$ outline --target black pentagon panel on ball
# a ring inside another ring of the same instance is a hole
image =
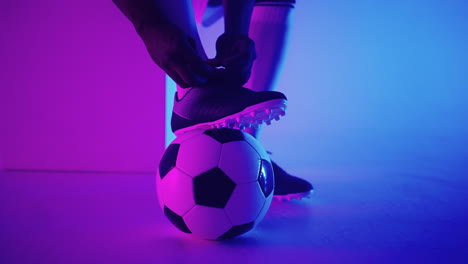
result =
[[[220,129],[210,129],[205,131],[204,134],[205,134],[213,138],[219,142],[224,144],[225,143],[236,141],[241,141],[245,139],[243,134],[240,130],[227,128],[222,128]]]
[[[214,168],[206,172],[195,177],[193,182],[194,186],[194,190],[195,204],[200,205],[217,208],[224,208],[228,201],[236,185],[222,170],[218,168]]]
[[[268,197],[274,189],[274,174],[273,169],[271,163],[266,160],[262,159],[259,174],[258,181],[263,192],[266,198],[267,197]]]
[[[225,233],[218,238],[220,239],[227,239],[235,237],[245,233],[251,230],[254,226],[254,221],[253,221],[246,224],[238,225],[234,226],[231,228]]]
[[[177,157],[180,146],[180,144],[171,144],[166,150],[159,164],[159,170],[160,178],[163,179],[167,174],[172,169],[176,166]]]
[[[180,230],[185,233],[192,233],[187,226],[184,221],[183,218],[171,210],[166,206],[164,206],[164,213],[166,216],[174,226],[175,226]]]

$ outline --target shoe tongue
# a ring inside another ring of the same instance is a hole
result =
[[[212,87],[221,87],[224,89],[238,89],[242,87],[242,85],[237,78],[233,78],[232,73],[231,75],[228,71],[223,68],[217,68],[210,74],[212,74],[209,81],[208,82],[207,86]]]

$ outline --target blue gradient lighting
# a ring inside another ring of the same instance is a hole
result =
[[[296,168],[350,165],[398,166],[408,168],[445,171],[462,170],[467,159],[468,111],[465,100],[468,94],[466,84],[468,55],[466,49],[468,42],[467,4],[463,1],[376,1],[360,0],[354,1],[297,1],[289,48],[277,88],[288,96],[289,104],[288,115],[282,120],[264,130],[262,141],[267,149],[274,152],[274,158]],[[223,29],[222,19],[209,28],[199,28],[208,56],[214,56],[214,42]]]

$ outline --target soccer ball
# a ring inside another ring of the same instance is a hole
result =
[[[178,137],[169,145],[160,161],[156,183],[159,203],[165,215],[179,230],[197,237],[208,239],[221,239],[234,237],[249,231],[262,220],[272,201],[274,186],[274,179],[272,166],[268,155],[259,142],[250,135],[239,130],[224,128],[220,129],[199,129],[188,132]]]

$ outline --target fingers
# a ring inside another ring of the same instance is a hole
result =
[[[171,69],[180,81],[175,80],[180,86],[184,88],[188,87],[201,86],[205,84],[208,80],[208,78],[202,75],[195,73],[192,69],[191,65],[183,63],[174,63]]]
[[[211,66],[201,59],[201,57],[196,54],[194,50],[186,50],[185,54],[183,53],[182,52],[181,57],[184,63],[180,63],[183,65],[183,64],[187,65],[188,70],[189,70],[195,75],[202,79],[203,79],[205,83],[209,78],[213,71],[213,69]]]
[[[185,43],[177,48],[177,52],[172,53],[166,61],[163,67],[161,67],[178,85],[184,88],[198,86],[202,86],[207,83],[210,76],[212,72],[212,68],[199,57],[191,46],[187,45],[189,43]]]
[[[185,88],[191,87],[190,86],[190,85],[182,79],[178,73],[170,68],[166,68],[166,69],[163,68],[164,71],[170,76],[173,81],[177,83],[180,87]]]
[[[172,68],[179,76],[188,86],[201,86],[207,83],[210,76],[212,70],[209,65],[204,62],[192,49],[187,47],[187,49],[182,49],[178,55],[171,63]]]
[[[194,72],[191,65],[183,62],[179,62],[173,61],[168,66],[163,68],[163,69],[177,84],[183,88],[191,87],[202,86],[208,82],[209,77],[203,74],[198,74]]]
[[[177,27],[171,24],[162,24],[154,27],[149,27],[141,35],[147,49],[154,62],[163,70],[180,86],[184,88],[203,85],[208,81],[212,68],[208,64],[204,62],[198,54],[196,48],[196,42],[188,35]]]

